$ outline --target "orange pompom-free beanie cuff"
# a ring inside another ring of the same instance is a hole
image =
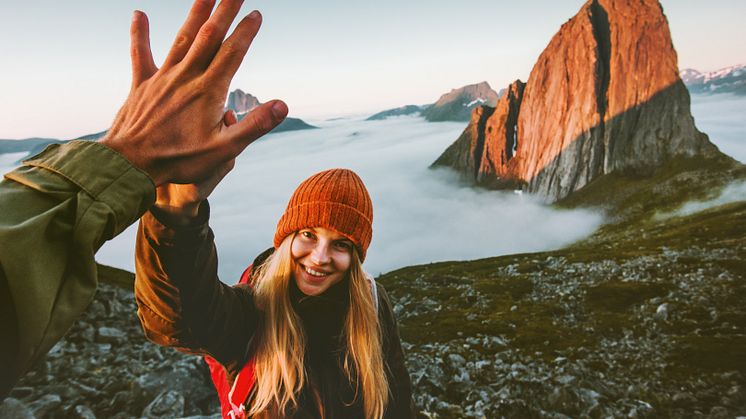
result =
[[[318,173],[303,181],[294,192],[283,215],[279,220],[274,238],[274,246],[278,247],[287,236],[304,228],[321,227],[333,230],[344,236],[353,242],[359,253],[360,259],[364,261],[372,236],[372,225],[373,215],[372,202],[367,190],[359,176],[349,169],[330,169]]]

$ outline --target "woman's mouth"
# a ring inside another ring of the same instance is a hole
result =
[[[315,278],[322,278],[326,277],[330,275],[330,273],[328,273],[317,271],[308,267],[304,265],[301,265],[306,273]]]

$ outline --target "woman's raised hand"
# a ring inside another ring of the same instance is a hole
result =
[[[198,193],[182,194],[180,187],[168,186],[164,196],[201,196],[208,188],[211,192],[217,183],[230,169],[233,160],[248,145],[277,126],[287,116],[288,108],[282,101],[274,100],[257,107],[241,121],[232,125],[225,124],[224,103],[231,82],[261,25],[261,15],[257,10],[242,19],[229,37],[225,37],[242,4],[243,0],[222,0],[213,13],[214,0],[196,0],[180,30],[166,59],[159,69],[155,65],[150,48],[148,19],[145,14],[138,11],[134,13],[131,30],[132,86],[128,97],[101,143],[121,153],[134,165],[148,173],[158,187],[168,183],[193,184]]]

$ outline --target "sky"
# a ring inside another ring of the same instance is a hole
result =
[[[263,102],[277,97],[288,102],[291,115],[312,120],[341,115],[368,114],[400,105],[431,103],[450,89],[486,80],[497,90],[519,78],[525,81],[534,63],[560,26],[579,10],[584,0],[529,0],[518,2],[503,0],[474,0],[463,4],[443,0],[409,1],[380,0],[373,2],[359,0],[299,2],[260,0],[246,2],[241,13],[246,14],[255,8],[261,10],[265,20],[261,31],[231,86],[258,95]],[[73,0],[62,3],[49,0],[26,2],[2,0],[3,23],[0,27],[0,138],[50,137],[68,139],[106,129],[126,96],[130,84],[129,25],[133,9],[143,10],[150,16],[152,45],[156,63],[161,63],[189,9],[189,1],[163,0],[119,0],[115,1]],[[662,0],[678,54],[680,67],[709,71],[746,62],[746,25],[741,24],[746,12],[746,2],[739,0]]]

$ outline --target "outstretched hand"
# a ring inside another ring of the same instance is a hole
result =
[[[200,206],[202,201],[207,199],[221,181],[234,168],[235,158],[216,168],[214,172],[204,179],[198,182],[189,184],[166,183],[157,187],[155,207],[168,216],[171,223],[178,225],[189,225],[198,215]],[[223,122],[228,126],[235,124],[237,119],[233,111],[227,111],[224,116]]]
[[[160,68],[155,66],[150,47],[147,15],[139,11],[134,12],[131,28],[132,86],[128,97],[107,134],[100,142],[125,156],[131,163],[147,172],[157,186],[168,183],[195,184],[207,182],[228,167],[232,167],[232,160],[252,142],[268,132],[284,120],[288,110],[284,102],[277,100],[271,101],[256,108],[240,122],[229,125],[224,114],[224,102],[231,82],[261,25],[261,15],[257,10],[242,19],[229,37],[225,37],[242,4],[243,0],[222,0],[213,13],[214,0],[196,0],[167,57]]]

